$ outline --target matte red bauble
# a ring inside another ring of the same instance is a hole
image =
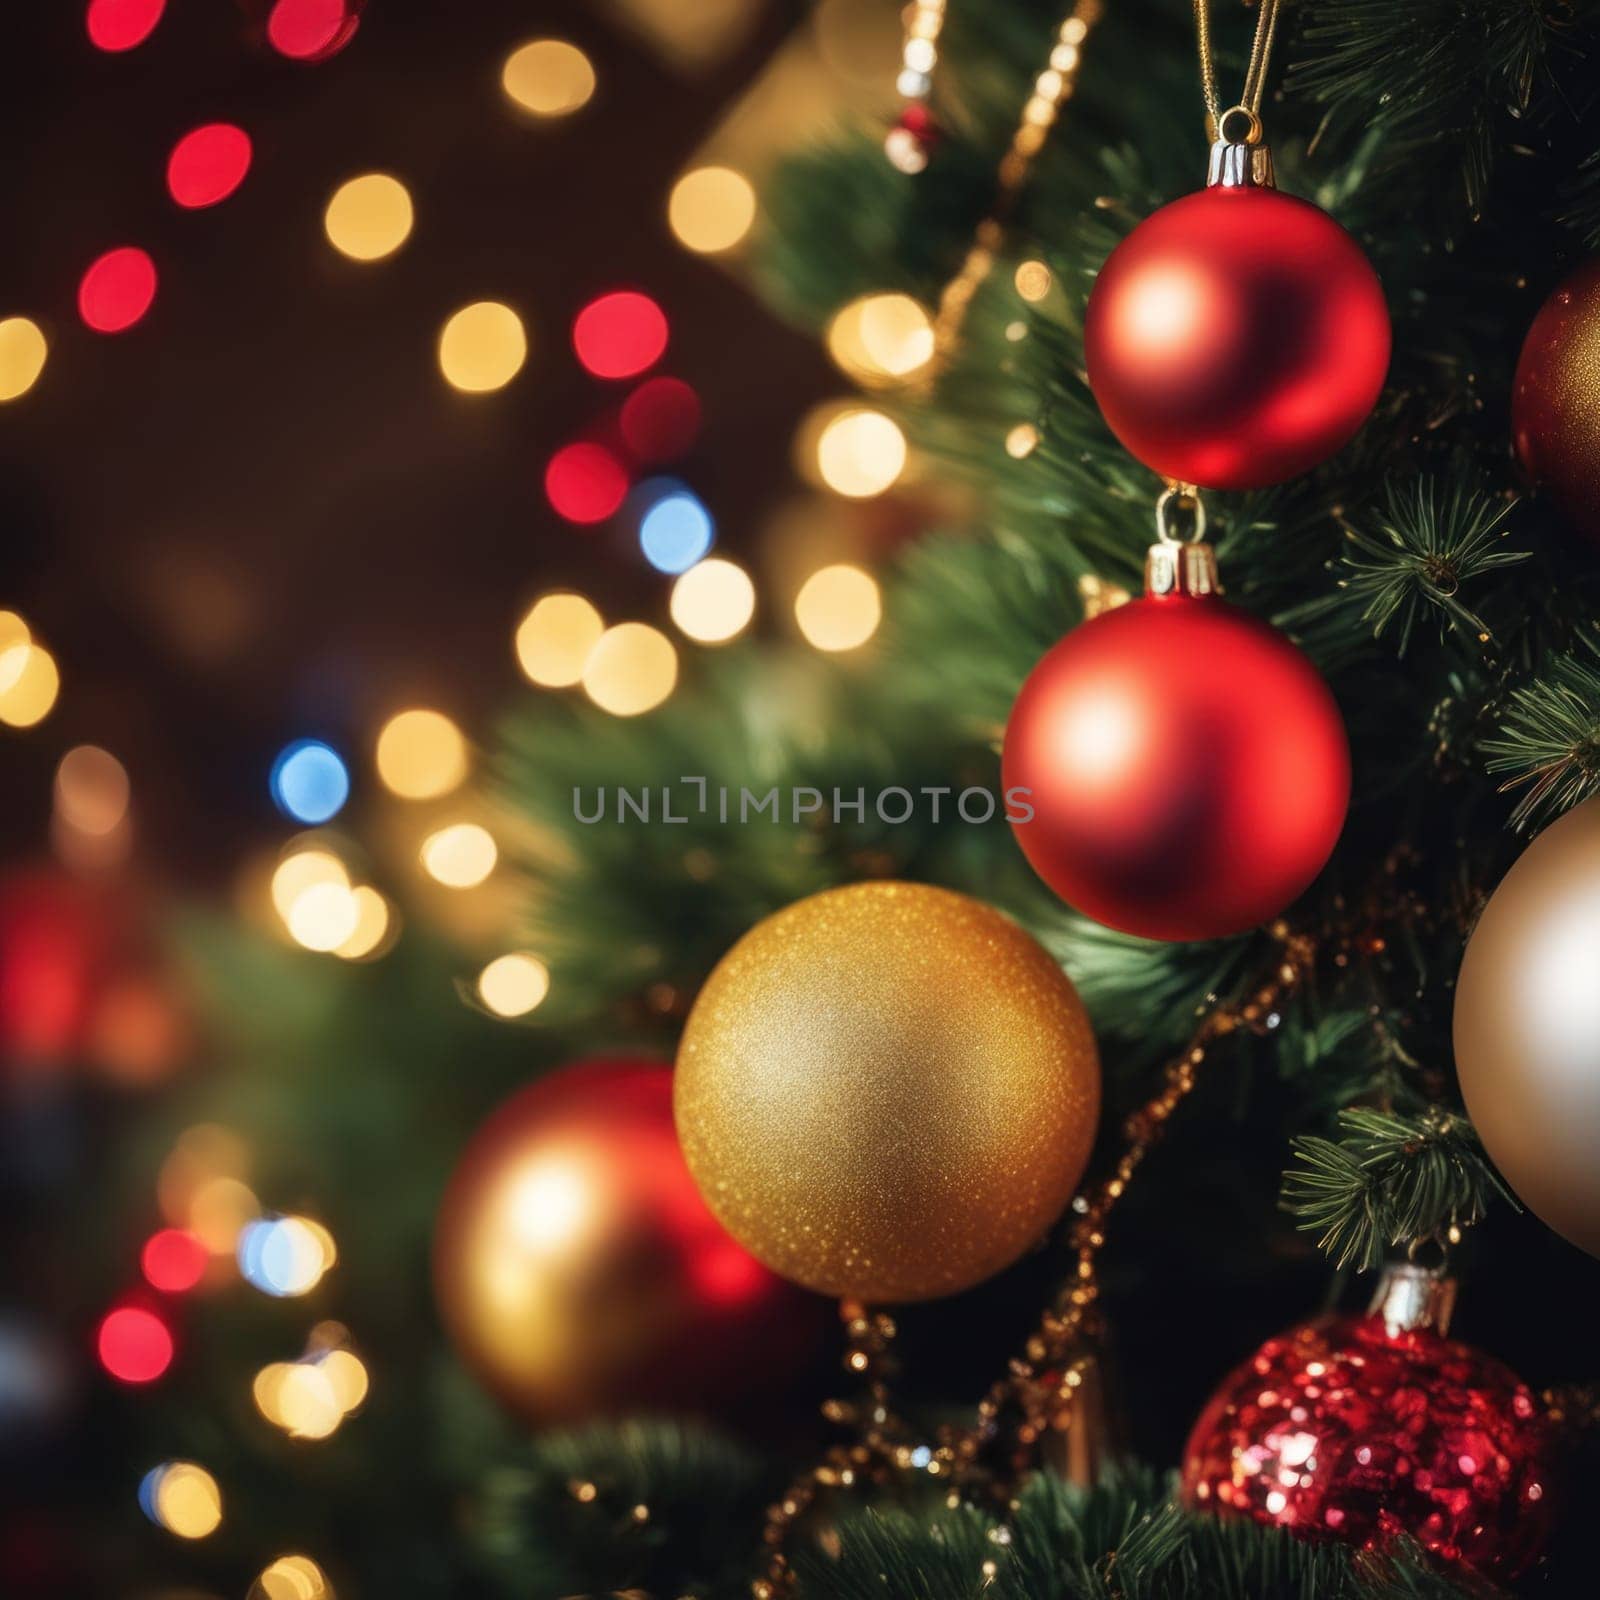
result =
[[[1254,488],[1285,481],[1319,464],[1349,441],[1372,410],[1387,372],[1392,334],[1381,285],[1358,244],[1322,209],[1271,188],[1218,183],[1159,209],[1118,245],[1102,268],[1087,304],[1084,334],[1088,381],[1107,423],[1130,453],[1154,471],[1180,483],[1223,489]]]
[[[1515,373],[1512,403],[1512,430],[1516,453],[1530,480],[1546,491],[1573,525],[1592,538],[1600,539],[1600,435],[1595,425],[1600,392],[1600,261],[1586,263],[1564,281],[1543,305],[1526,336]]]
[[[495,1112],[467,1145],[444,1198],[436,1231],[434,1265],[439,1310],[464,1361],[513,1412],[539,1424],[641,1408],[721,1412],[758,1390],[776,1391],[802,1366],[826,1320],[824,1303],[778,1280],[727,1234],[701,1199],[680,1153],[672,1113],[672,1070],[654,1061],[597,1060],[566,1067],[515,1095]]]
[[[1429,1326],[1414,1289],[1390,1279],[1380,1289],[1380,1298],[1398,1296],[1413,1308],[1396,1319],[1379,1311],[1306,1323],[1268,1341],[1221,1386],[1196,1423],[1183,1453],[1182,1492],[1186,1504],[1368,1548],[1403,1533],[1444,1559],[1464,1561],[1489,1576],[1508,1579],[1527,1569],[1546,1544],[1553,1522],[1554,1450],[1550,1428],[1534,1395],[1503,1364]],[[1405,1325],[1420,1314],[1425,1325]]]
[[[1277,916],[1309,885],[1333,851],[1346,814],[1350,783],[1348,747],[1338,708],[1324,682],[1303,654],[1278,631],[1212,594],[1170,593],[1133,600],[1075,628],[1041,660],[1021,689],[1006,728],[1002,776],[1014,816],[1025,802],[1033,814],[1012,827],[1033,868],[1065,901],[1097,922],[1144,937],[1166,940],[1214,939],[1242,932]]]

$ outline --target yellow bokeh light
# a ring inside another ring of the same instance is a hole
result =
[[[9,658],[14,647],[25,647],[31,643],[31,631],[23,618],[14,611],[0,609],[0,658]],[[19,673],[24,659],[19,652],[8,671]],[[0,676],[0,692],[9,686],[9,679]]]
[[[181,1219],[183,1224],[200,1239],[210,1253],[216,1255],[233,1254],[240,1231],[259,1215],[259,1201],[247,1184],[234,1176],[216,1176],[200,1182],[189,1196],[186,1215]]]
[[[502,86],[512,102],[539,116],[560,116],[576,111],[588,102],[597,86],[593,66],[582,50],[564,40],[542,39],[523,44],[508,57],[502,69]]]
[[[728,642],[744,630],[752,620],[755,607],[755,586],[745,570],[727,559],[711,558],[701,561],[677,578],[670,597],[670,614],[675,625],[688,637],[700,643],[713,644]]]
[[[487,1009],[499,1016],[509,1018],[529,1014],[541,1004],[549,991],[549,974],[544,964],[531,954],[519,952],[502,955],[488,963],[479,974],[477,985],[479,998]]]
[[[356,961],[367,959],[381,952],[387,945],[392,925],[391,911],[388,902],[380,892],[363,884],[352,891],[356,907],[356,925],[350,936],[335,948],[333,953],[342,959]]]
[[[643,623],[625,622],[607,630],[591,651],[583,669],[582,686],[596,705],[618,717],[642,714],[663,703],[671,694],[677,679],[677,652],[669,639],[658,630]]]
[[[60,682],[56,663],[48,651],[34,643],[15,643],[0,649],[0,721],[17,728],[33,727],[50,712],[58,697]]]
[[[290,1364],[273,1380],[270,1397],[273,1412],[262,1411],[278,1426],[294,1438],[321,1439],[331,1436],[344,1420],[345,1413],[329,1375],[316,1363],[296,1362]]]
[[[510,307],[495,301],[479,301],[459,309],[446,322],[438,340],[438,359],[444,377],[456,389],[473,394],[497,390],[510,382],[526,361],[527,341],[522,321]]]
[[[575,593],[552,593],[537,600],[520,622],[513,642],[520,667],[531,682],[544,687],[567,687],[580,682],[585,660],[605,630],[601,613],[584,597]]]
[[[364,1401],[369,1390],[369,1374],[363,1362],[347,1349],[334,1349],[318,1358],[315,1363],[327,1379],[335,1398],[343,1413],[347,1415],[357,1409]]]
[[[99,836],[113,832],[127,813],[131,788],[126,770],[116,757],[96,746],[82,745],[70,750],[58,764],[55,781],[55,805],[58,816],[69,826],[80,832]]]
[[[423,867],[430,876],[447,887],[459,889],[472,888],[484,882],[494,870],[498,857],[497,847],[491,833],[476,823],[457,823],[436,831],[424,840],[420,854]]]
[[[1037,427],[1031,423],[1019,423],[1008,432],[1005,442],[1006,452],[1014,459],[1026,459],[1038,445],[1040,436]]]
[[[673,233],[686,248],[699,253],[712,254],[731,249],[745,237],[753,225],[756,212],[756,194],[748,179],[736,170],[722,166],[707,166],[685,173],[672,188],[668,205],[668,220]]]
[[[386,257],[398,249],[410,234],[414,221],[413,204],[408,190],[400,181],[387,173],[370,172],[348,180],[333,193],[324,212],[324,226],[328,239],[342,254],[359,261],[372,261]]]
[[[294,904],[305,891],[320,884],[330,883],[349,887],[349,877],[343,862],[329,851],[317,849],[301,849],[287,855],[274,870],[271,882],[271,899],[280,917],[287,921]]]
[[[313,884],[296,897],[285,920],[289,935],[305,949],[320,953],[331,953],[355,935],[361,911],[354,892],[348,885],[331,882]]]
[[[308,1557],[296,1553],[278,1558],[262,1571],[250,1589],[249,1600],[335,1600],[335,1591],[318,1565]]]
[[[177,1537],[194,1540],[206,1537],[220,1525],[222,1518],[220,1487],[210,1472],[193,1462],[174,1461],[159,1469],[152,1485],[149,1499],[154,1521]]]
[[[1041,261],[1031,259],[1023,262],[1015,269],[1014,284],[1020,297],[1033,304],[1042,300],[1050,293],[1053,280],[1048,267]]]
[[[17,399],[31,389],[43,370],[48,352],[47,342],[41,329],[30,319],[20,316],[12,316],[0,320],[0,402]]]
[[[881,619],[881,598],[878,584],[868,573],[850,564],[836,564],[819,569],[806,580],[795,601],[795,617],[805,639],[817,649],[831,653],[857,648],[873,636]]]
[[[870,409],[847,409],[827,424],[817,442],[817,465],[824,482],[837,493],[852,498],[867,498],[883,493],[899,478],[907,461],[907,445],[902,431],[887,415]]]
[[[433,799],[453,791],[467,777],[468,753],[466,742],[455,722],[436,710],[418,708],[403,711],[390,718],[381,730],[376,744],[376,762],[381,781],[395,794],[406,799]]]
[[[935,339],[932,322],[924,307],[905,293],[880,293],[860,297],[840,310],[830,323],[826,338],[828,352],[843,371],[864,384],[884,384],[902,381],[924,368],[934,355]]]

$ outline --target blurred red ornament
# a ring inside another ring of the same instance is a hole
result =
[[[824,1321],[821,1301],[783,1283],[731,1239],[701,1199],[680,1153],[672,1112],[672,1069],[657,1062],[595,1059],[563,1068],[503,1103],[467,1145],[443,1200],[435,1238],[434,1267],[439,1310],[464,1361],[508,1408],[536,1424],[649,1407],[727,1413],[754,1390],[776,1391],[803,1364]]]
[[[229,197],[241,184],[251,165],[251,141],[243,129],[229,123],[211,123],[195,128],[178,141],[169,158],[167,172],[168,189],[176,204],[191,209],[209,207]]]
[[[1311,882],[1332,852],[1345,818],[1350,786],[1348,746],[1338,708],[1316,669],[1282,633],[1212,594],[1176,591],[1131,601],[1077,626],[1044,657],[1025,682],[1007,722],[1002,772],[1011,816],[1025,803],[1033,814],[1011,825],[1034,870],[1071,906],[1103,924],[1150,939],[1195,940],[1235,935],[1279,915]],[[1206,546],[1189,546],[1185,557],[1208,559]]]
[[[115,53],[135,48],[147,38],[160,20],[165,8],[165,0],[90,0],[85,15],[85,27],[91,42],[102,51]]]
[[[666,317],[654,300],[638,291],[617,291],[597,297],[580,311],[573,325],[573,343],[578,359],[587,371],[598,377],[612,379],[629,378],[646,370],[660,358],[667,346],[669,330]]]
[[[266,19],[266,37],[275,50],[286,57],[303,62],[323,61],[345,47],[357,30],[365,0],[272,0]]]
[[[80,283],[78,301],[80,315],[87,326],[98,332],[113,333],[124,331],[139,322],[150,308],[156,294],[157,276],[153,260],[144,250],[126,245],[110,251],[100,257],[89,267]]]
[[[1399,1266],[1386,1274],[1369,1315],[1323,1318],[1269,1340],[1221,1386],[1196,1423],[1183,1453],[1182,1490],[1185,1503],[1367,1548],[1406,1534],[1440,1557],[1466,1562],[1493,1578],[1513,1578],[1538,1559],[1553,1523],[1554,1449],[1551,1431],[1536,1398],[1505,1366],[1469,1346],[1445,1337],[1450,1284],[1416,1268]]]
[[[600,444],[583,441],[562,447],[551,459],[546,468],[544,483],[546,495],[553,509],[566,520],[582,525],[597,523],[613,515],[621,506],[630,486],[629,473],[612,452]]]
[[[885,152],[893,166],[910,176],[924,171],[940,139],[940,131],[931,111],[924,103],[914,102],[907,106],[890,130],[885,140]]]
[[[701,423],[701,406],[697,393],[687,382],[671,377],[655,377],[644,382],[625,400],[620,413],[620,429],[624,443],[635,459],[644,464],[659,464],[675,460],[686,454],[693,445]]]
[[[1217,184],[1163,207],[1136,228],[1113,252],[1099,273],[1086,309],[1084,339],[1089,384],[1109,426],[1132,456],[1176,482],[1223,489],[1261,488],[1304,473],[1340,449],[1357,432],[1378,398],[1388,366],[1392,333],[1381,286],[1359,245],[1321,209],[1274,189]]]
[[[114,1309],[101,1322],[97,1337],[97,1350],[102,1365],[112,1377],[130,1384],[151,1382],[160,1377],[170,1366],[174,1353],[172,1335],[164,1322],[153,1312],[140,1306],[127,1305]]]
[[[1600,400],[1600,370],[1593,357],[1600,334],[1600,261],[1597,257],[1566,278],[1540,309],[1524,341],[1514,378],[1511,421],[1516,454],[1529,478],[1549,495],[1572,524],[1589,537],[1600,539],[1600,438],[1593,423]]]

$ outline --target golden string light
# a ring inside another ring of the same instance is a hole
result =
[[[502,87],[509,98],[522,109],[540,117],[564,116],[581,109],[593,97],[597,78],[588,56],[575,45],[559,39],[539,39],[521,45],[507,58],[502,70]]]
[[[324,232],[335,249],[352,260],[368,263],[391,255],[409,238],[414,222],[413,204],[409,192],[400,180],[387,173],[369,172],[346,181],[331,196],[324,211]]]
[[[542,687],[572,687],[581,681],[586,660],[606,629],[600,613],[584,596],[565,591],[545,595],[535,602],[518,625],[513,644],[520,668],[529,681]]]
[[[744,174],[724,166],[706,166],[686,172],[673,186],[668,201],[668,223],[674,235],[687,249],[702,254],[719,254],[734,248],[746,237],[754,223],[757,205],[755,190]]]
[[[1061,1290],[1007,1373],[983,1396],[971,1426],[944,1426],[935,1444],[913,1444],[891,1406],[888,1387],[893,1321],[851,1302],[841,1304],[848,1340],[845,1368],[866,1382],[863,1402],[829,1401],[823,1411],[828,1420],[856,1431],[854,1441],[835,1445],[769,1509],[762,1537],[769,1554],[766,1572],[753,1585],[754,1600],[774,1600],[793,1591],[793,1574],[784,1550],[793,1527],[825,1489],[886,1480],[909,1471],[923,1471],[959,1490],[987,1471],[979,1459],[991,1448],[1001,1416],[1019,1415],[1010,1435],[1015,1457],[1001,1468],[1013,1476],[1022,1470],[1033,1447],[1048,1430],[1067,1431],[1073,1424],[1075,1401],[1094,1359],[1085,1348],[1099,1332],[1098,1258],[1105,1243],[1107,1219],[1177,1109],[1191,1091],[1211,1046],[1242,1029],[1271,1027],[1277,1009],[1308,974],[1316,952],[1313,942],[1279,922],[1270,930],[1277,944],[1270,968],[1237,1004],[1215,1004],[1202,1019],[1183,1052],[1167,1065],[1159,1091],[1124,1121],[1124,1148],[1110,1176],[1073,1202],[1069,1242],[1073,1261]]]
[[[42,372],[48,355],[48,347],[44,332],[30,319],[19,315],[0,319],[0,403],[20,398],[32,388]]]

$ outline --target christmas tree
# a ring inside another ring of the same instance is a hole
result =
[[[1600,938],[1600,683],[1592,351],[1600,321],[1597,5],[1516,0],[1302,0],[1292,5],[916,0],[905,9],[900,108],[786,156],[764,182],[751,286],[826,347],[863,392],[832,416],[832,486],[864,494],[907,441],[924,470],[931,521],[883,564],[882,600],[856,567],[802,628],[821,652],[742,638],[705,654],[669,701],[632,716],[535,688],[504,711],[493,770],[521,878],[520,941],[537,954],[538,1009],[462,985],[449,947],[411,932],[380,963],[338,968],[196,912],[174,936],[236,1073],[161,1113],[101,1189],[244,1184],[293,1215],[247,1224],[238,1259],[273,1295],[294,1295],[330,1261],[304,1206],[339,1239],[340,1301],[306,1342],[289,1298],[207,1311],[182,1382],[102,1400],[99,1507],[156,1451],[152,1520],[174,1529],[225,1482],[250,1531],[195,1548],[183,1581],[224,1585],[263,1544],[288,1551],[260,1593],[889,1597],[901,1599],[1591,1594],[1595,1356],[1581,1307],[1600,1289],[1594,964]],[[246,1125],[267,1156],[250,1173],[185,1127]],[[535,644],[560,654],[589,624],[549,612]]]

